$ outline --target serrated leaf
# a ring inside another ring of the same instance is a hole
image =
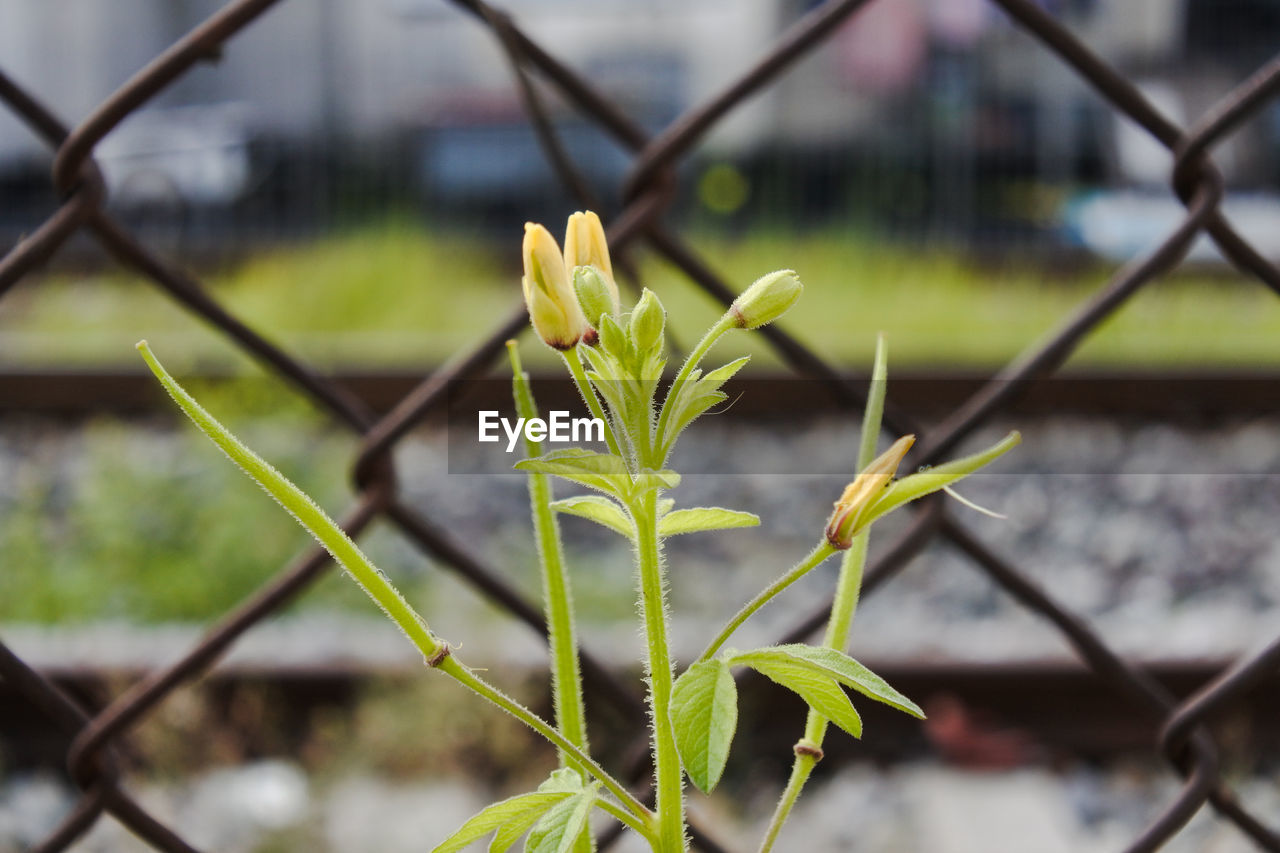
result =
[[[804,644],[788,644],[754,650],[747,654],[771,656],[808,665],[869,698],[895,708],[923,720],[925,715],[921,708],[865,666],[838,650]]]
[[[525,853],[570,853],[578,837],[587,826],[587,819],[594,804],[599,783],[591,786],[559,803],[545,813],[530,832],[525,845]]]
[[[673,509],[675,501],[671,498],[659,498],[656,504],[656,513],[659,518],[663,517]]]
[[[722,661],[717,659],[695,663],[676,680],[671,697],[671,718],[678,751],[685,769],[694,785],[704,792],[711,792],[721,778],[736,729],[737,719],[737,689],[729,667]]]
[[[634,538],[634,529],[631,520],[617,503],[605,497],[594,495],[583,495],[552,502],[551,506],[554,510],[590,520],[608,528],[628,538]]]
[[[834,678],[800,662],[775,656],[742,653],[733,655],[729,662],[736,664],[744,664],[798,695],[814,710],[856,738],[861,737],[862,721],[844,691]]]
[[[699,507],[672,511],[660,519],[658,530],[659,536],[671,536],[693,532],[758,526],[761,520],[755,514],[715,507]]]
[[[467,821],[456,831],[433,849],[431,853],[451,853],[463,849],[476,840],[512,821],[520,821],[528,818],[528,822],[524,824],[526,828],[550,809],[575,794],[568,791],[541,791],[516,796],[487,807]]]
[[[1001,441],[981,452],[930,468],[903,478],[892,483],[859,521],[855,534],[875,520],[902,505],[948,486],[981,469],[1020,443],[1020,432],[1012,431]]]
[[[515,463],[517,469],[554,475],[614,495],[626,495],[631,487],[631,480],[623,460],[616,455],[591,451],[580,448],[567,448]]]

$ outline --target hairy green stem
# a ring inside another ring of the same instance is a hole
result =
[[[771,851],[786,819],[789,815],[817,761],[815,755],[797,753],[787,785],[776,808],[761,844],[760,853],[767,853]]]
[[[659,539],[657,533],[656,490],[648,490],[630,507],[637,530],[636,546],[642,610],[647,644],[656,792],[656,806],[660,853],[679,853],[685,849],[683,773],[675,741],[669,708],[673,682],[672,664],[669,651],[666,600]]]
[[[652,821],[643,820],[613,801],[599,796],[596,801],[596,806],[648,840],[652,846],[655,840],[655,826]]]
[[[752,615],[780,593],[819,565],[838,550],[825,538],[801,561],[759,593],[739,610],[698,658],[698,662],[708,660],[716,654],[738,628]]]
[[[604,411],[600,402],[586,375],[579,350],[576,346],[571,353],[563,351],[562,356],[591,414],[602,423],[606,443],[611,453],[625,459],[611,421]]]
[[[838,582],[824,638],[824,646],[842,651],[847,647],[862,585],[869,541],[869,527],[856,535],[843,558]],[[881,335],[877,343],[872,379],[863,420],[856,470],[862,471],[874,460],[881,427],[887,379],[887,343]],[[790,777],[773,815],[759,853],[769,853],[818,760],[810,750],[796,752]],[[803,740],[820,751],[829,721],[810,707],[807,716]]]
[[[531,711],[479,677],[451,655],[435,667],[475,693],[522,722],[582,764],[590,775],[598,780],[634,815],[647,825],[652,823],[653,813],[631,794],[626,788],[579,748],[567,740],[562,734]]]
[[[434,635],[422,618],[341,528],[305,493],[245,445],[194,400],[166,371],[143,340],[136,346],[149,367],[177,404],[206,436],[284,507],[332,556],[335,560],[384,611],[422,654],[427,662],[522,722],[577,761],[635,815],[648,824],[653,814],[586,753],[535,714],[477,676],[450,654],[448,644]]]
[[[540,559],[549,643],[553,703],[556,725],[565,737],[585,752],[589,752],[588,746],[578,646],[576,636],[571,590],[558,524],[551,506],[552,488],[548,475],[529,471],[528,484],[536,543]],[[538,412],[527,374],[523,371],[516,343],[509,340],[507,347],[513,371],[513,392],[518,416],[528,419],[537,418]],[[526,433],[526,453],[531,458],[541,454],[541,444],[528,438]],[[560,757],[562,766],[571,766],[580,771],[585,770],[561,750]]]

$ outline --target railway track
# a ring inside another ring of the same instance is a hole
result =
[[[1098,415],[1199,422],[1280,414],[1280,370],[1221,370],[1177,371],[1129,369],[1084,371],[1030,383],[1005,411],[1012,416]],[[139,414],[170,411],[157,384],[140,370],[0,370],[0,415],[22,413],[75,419],[98,413]],[[825,382],[763,372],[733,382],[726,388],[736,400],[723,415],[748,418],[793,417],[797,411],[818,414],[840,411],[842,407]],[[991,378],[975,371],[896,370],[889,388],[890,402],[919,417],[932,418],[954,410]],[[332,375],[378,413],[388,411],[421,381],[430,371],[339,371]],[[500,408],[510,403],[509,380],[499,378],[469,382],[454,389],[454,400],[466,399],[469,408]],[[534,377],[535,392],[545,408],[577,405],[577,393],[569,382],[547,375]],[[866,387],[866,374],[851,373],[848,379],[857,387]],[[216,382],[230,377],[211,373],[206,379]]]
[[[858,703],[870,736],[863,741],[831,737],[825,759],[833,765],[865,759],[888,763],[931,757],[966,768],[1003,767],[1019,764],[1055,764],[1068,759],[1099,761],[1120,758],[1150,759],[1153,721],[1102,679],[1071,660],[990,664],[872,662],[868,665],[924,706],[931,719],[922,724],[868,702]],[[331,724],[335,714],[355,714],[363,695],[376,686],[423,677],[417,670],[335,666],[220,668],[203,680],[195,691],[209,738],[243,729],[240,707],[270,703],[271,711],[247,737],[287,754],[304,747],[321,719]],[[743,683],[736,753],[776,760],[782,773],[792,744],[804,724],[804,707],[762,678]],[[0,740],[8,768],[60,766],[66,755],[65,737],[35,707],[22,701],[0,680]],[[1223,745],[1248,743],[1248,754],[1228,756],[1252,764],[1280,759],[1280,733],[1272,723],[1280,716],[1280,681],[1270,678],[1215,722]],[[142,673],[71,665],[46,668],[44,674],[93,712]],[[1143,669],[1179,697],[1188,695],[1220,671],[1224,660],[1152,662]],[[633,723],[601,716],[593,725],[601,743],[626,742]],[[516,683],[535,683],[539,671],[503,672]],[[551,699],[545,695],[533,704],[546,712]]]

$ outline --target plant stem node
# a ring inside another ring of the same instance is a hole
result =
[[[441,642],[439,648],[426,661],[429,668],[436,668],[446,659],[451,655],[451,646],[446,642]]]
[[[795,744],[793,748],[794,753],[798,756],[807,756],[812,757],[815,763],[820,762],[824,756],[824,751],[813,742],[806,739],[802,739]]]

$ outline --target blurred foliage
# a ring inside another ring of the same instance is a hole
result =
[[[135,428],[124,422],[103,419],[76,430],[45,433],[40,424],[11,430],[3,437],[13,452],[0,497],[0,546],[5,570],[0,573],[0,621],[66,622],[101,618],[137,621],[206,620],[227,611],[310,545],[309,538],[198,434],[182,429]],[[323,430],[283,394],[271,420],[245,415],[263,403],[253,383],[231,383],[200,390],[202,400],[234,422],[278,467],[337,513],[347,504],[346,468],[354,447],[352,438]],[[368,607],[362,593],[335,572],[306,594],[307,605]],[[406,560],[394,537],[375,532],[364,543],[390,572],[404,570]]]
[[[831,230],[793,234],[776,229],[729,236],[720,231],[685,236],[738,290],[771,269],[795,267],[808,287],[805,299],[782,325],[850,368],[869,364],[876,331],[889,333],[898,367],[929,365],[989,367],[1003,363],[1058,326],[1075,307],[1106,283],[1114,268],[1083,263],[1060,269],[1022,257],[992,266],[942,248],[883,243]],[[293,351],[322,364],[417,367],[438,362],[489,333],[519,304],[518,259],[473,236],[435,233],[405,217],[333,236],[316,243],[270,250],[206,278],[216,295],[235,313]],[[0,306],[0,352],[13,364],[135,364],[132,343],[144,336],[179,370],[220,369],[247,364],[237,349],[144,283],[111,271],[92,275],[59,275],[25,284]],[[1099,365],[1280,365],[1280,302],[1260,287],[1222,270],[1180,273],[1151,284],[1086,341],[1073,363]],[[640,255],[643,282],[660,293],[677,324],[676,339],[687,344],[718,312],[717,306],[658,258]],[[764,343],[753,341],[758,367],[773,360]],[[530,347],[531,359],[549,361],[549,354]]]

